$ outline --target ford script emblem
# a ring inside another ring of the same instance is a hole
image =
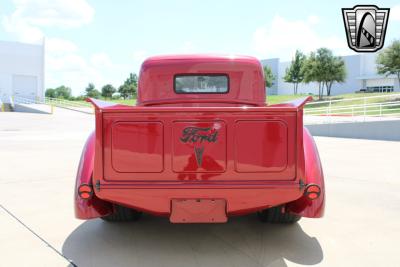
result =
[[[186,143],[194,144],[194,152],[196,159],[198,167],[201,167],[203,159],[204,147],[204,143],[216,143],[218,136],[218,131],[210,127],[206,128],[196,127],[191,126],[183,129],[182,134],[180,138],[181,142]]]

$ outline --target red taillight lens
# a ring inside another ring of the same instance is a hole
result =
[[[321,190],[319,186],[315,184],[308,184],[306,187],[305,192],[304,190],[304,195],[311,200],[315,200],[316,199],[320,196],[321,192]]]
[[[91,198],[93,194],[93,189],[91,185],[87,184],[81,184],[78,188],[78,194],[81,198],[86,200]]]

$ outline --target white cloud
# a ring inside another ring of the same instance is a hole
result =
[[[46,52],[53,54],[59,54],[59,53],[63,54],[67,52],[77,52],[78,50],[78,46],[74,43],[68,40],[59,38],[47,38],[45,44],[46,48]]]
[[[29,24],[37,26],[53,27],[51,26],[60,27],[64,27],[68,28],[81,26],[81,25],[90,23],[93,19],[94,15],[94,9],[84,0],[13,0],[16,7],[15,12],[11,15],[11,19],[23,19]]]
[[[74,95],[82,93],[89,82],[94,82],[99,88],[106,83],[112,83],[115,87],[119,82],[120,76],[127,75],[126,73],[121,71],[121,66],[112,63],[110,57],[105,53],[96,53],[86,58],[81,55],[77,44],[69,40],[60,38],[48,37],[45,41],[46,88],[59,86],[63,84],[72,88]],[[19,41],[31,43],[41,43],[44,37],[44,31],[48,28],[55,28],[61,31],[64,29],[80,27],[93,21],[95,10],[84,0],[14,0],[15,10],[10,14],[4,17],[2,21],[3,26],[6,31],[15,35]]]
[[[400,21],[400,5],[397,5],[392,8],[391,8],[389,17],[390,17],[391,20],[396,21]]]
[[[74,95],[82,94],[87,85],[91,82],[95,84],[96,88],[100,90],[105,84],[111,84],[117,88],[128,76],[134,70],[131,65],[119,64],[112,61],[110,55],[104,52],[93,53],[87,59],[80,55],[77,45],[70,41],[62,39],[51,39],[45,43],[51,43],[51,45],[46,45],[46,88],[51,88],[63,85],[71,87]]]
[[[13,13],[3,18],[2,23],[6,31],[15,34],[19,41],[31,43],[39,43],[43,37],[42,27],[47,27],[68,28],[79,27],[92,21],[94,16],[94,9],[84,0],[70,0],[66,1],[60,0],[14,0],[15,9]]]
[[[94,66],[100,66],[103,68],[110,68],[114,67],[114,65],[111,60],[108,54],[103,52],[99,52],[101,53],[96,53],[91,56],[91,64]]]
[[[289,20],[278,15],[272,19],[270,24],[260,27],[253,33],[253,47],[260,57],[265,57],[269,58],[274,57],[278,57],[284,60],[290,60],[296,49],[300,49],[303,53],[308,53],[320,47],[326,47],[333,50],[336,53],[340,55],[351,53],[347,47],[346,40],[343,40],[343,37],[340,38],[336,36],[320,37],[314,28],[315,25],[319,23],[319,18],[315,16],[311,16],[304,20]]]
[[[86,60],[85,58],[79,55],[78,51],[70,50],[68,46],[65,46],[66,50],[62,53],[59,49],[57,53],[51,52],[46,52],[46,67],[48,74],[46,78],[47,83],[45,87],[49,88],[58,86],[62,84],[71,87],[74,94],[77,95],[82,93],[89,82],[94,83],[99,90],[104,85],[109,83],[116,87],[118,87],[127,76],[129,72],[128,66],[113,63],[108,54],[103,52],[90,55],[90,60]]]
[[[97,69],[80,55],[78,49],[77,45],[70,41],[62,39],[49,39],[46,44],[46,86],[47,88],[59,86],[63,84],[72,88],[74,94],[78,94],[82,92],[89,81],[102,81],[103,77]]]
[[[7,16],[3,18],[2,23],[5,30],[6,31],[12,33],[16,35],[19,41],[23,42],[32,43],[40,43],[43,38],[43,34],[41,30],[37,27],[31,25],[25,21],[11,16],[7,17]]]

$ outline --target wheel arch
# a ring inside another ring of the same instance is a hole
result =
[[[81,198],[78,193],[78,189],[81,184],[87,184],[92,186],[92,178],[94,165],[95,145],[95,134],[93,131],[89,136],[82,151],[77,173],[76,177],[74,199],[75,217],[79,219],[91,219],[100,217],[108,215],[112,213],[113,211],[111,203],[100,199],[94,193],[90,199],[86,200]]]
[[[303,143],[304,149],[305,171],[305,184],[315,184],[319,186],[321,190],[320,196],[316,200],[311,200],[304,196],[294,201],[287,204],[286,207],[289,212],[302,216],[302,217],[317,218],[323,217],[325,209],[325,189],[324,176],[322,166],[320,160],[319,154],[314,139],[308,130],[304,126],[303,131]]]

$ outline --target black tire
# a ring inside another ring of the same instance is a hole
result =
[[[102,219],[109,222],[123,222],[134,221],[138,220],[141,216],[142,213],[133,209],[114,204],[114,213],[106,216],[101,217],[101,219]]]
[[[296,215],[289,213],[283,213],[282,210],[282,206],[276,206],[278,207],[274,207],[260,211],[258,214],[259,219],[263,222],[279,224],[291,224],[295,223],[300,220],[301,216]]]

